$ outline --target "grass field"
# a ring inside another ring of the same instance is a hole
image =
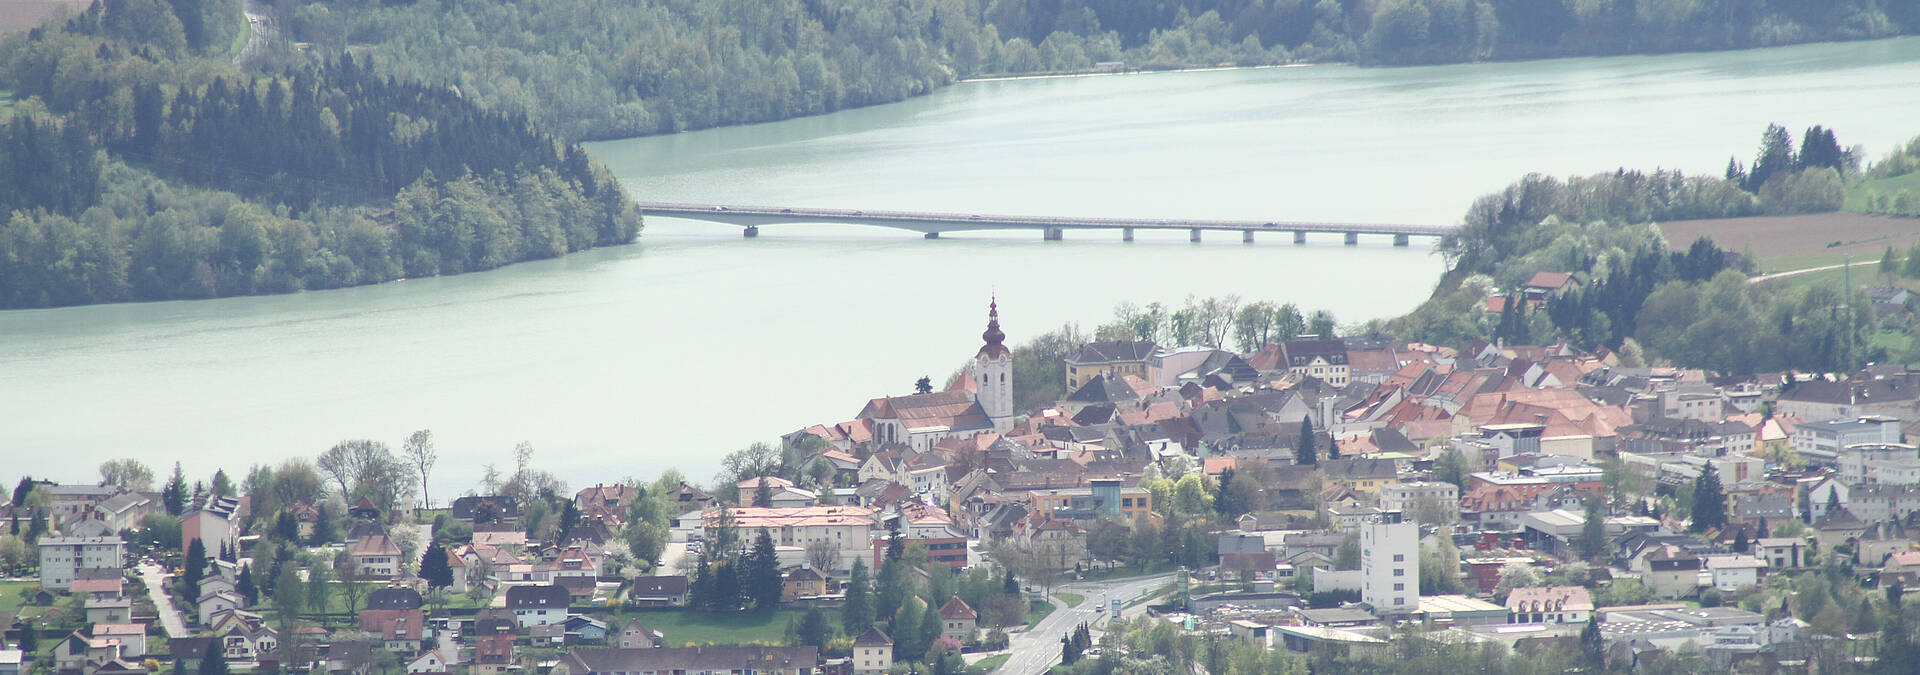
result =
[[[685,646],[715,644],[739,644],[754,643],[775,644],[784,643],[789,622],[798,620],[805,612],[800,610],[778,610],[771,612],[745,612],[737,613],[682,611],[632,611],[619,613],[609,625],[609,629],[617,631],[629,619],[638,619],[644,627],[661,632],[669,646]]]
[[[1011,654],[997,654],[985,658],[980,661],[970,665],[965,672],[969,675],[984,675],[991,672],[1010,659]]]
[[[0,581],[0,612],[18,612],[27,600],[22,594],[22,589],[39,586],[38,580],[17,580],[13,581]]]
[[[1683,250],[1701,236],[1711,237],[1720,248],[1738,252],[1752,252],[1767,272],[1837,264],[1849,253],[1857,261],[1877,261],[1889,245],[1902,252],[1920,240],[1920,220],[1842,212],[1836,213],[1702,220],[1676,221],[1660,225],[1671,246]]]
[[[1070,607],[1076,607],[1084,601],[1084,596],[1078,594],[1066,592],[1061,592],[1053,594],[1064,602]]]
[[[1847,192],[1843,208],[1848,211],[1866,213],[1869,195],[1877,193],[1891,199],[1903,190],[1913,193],[1916,197],[1920,197],[1920,172],[1893,177],[1866,181]]]

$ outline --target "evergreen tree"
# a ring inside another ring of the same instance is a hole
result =
[[[772,491],[766,477],[762,476],[759,480],[756,490],[754,494],[752,506],[766,508],[772,506]]]
[[[36,486],[34,481],[31,476],[23,476],[17,484],[13,491],[10,503],[14,505],[24,505],[32,491]]]
[[[747,591],[755,607],[764,610],[770,610],[779,604],[782,586],[781,572],[776,550],[770,535],[766,529],[761,529],[757,535],[751,552],[746,562]]]
[[[904,563],[896,560],[883,560],[875,585],[874,616],[876,620],[891,620],[907,598],[907,593],[903,576]]]
[[[163,504],[169,514],[178,517],[184,513],[188,497],[186,484],[183,471],[180,463],[176,462],[173,472],[162,490],[162,498]]]
[[[334,527],[331,514],[325,504],[316,506],[316,515],[313,529],[308,542],[311,546],[323,546],[332,541]]]
[[[273,536],[279,541],[293,543],[299,543],[299,528],[297,518],[288,510],[280,511],[273,529]]]
[[[1298,439],[1296,445],[1296,464],[1303,465],[1314,465],[1318,463],[1316,436],[1310,416],[1303,416]]]
[[[1599,629],[1600,620],[1589,620],[1581,632],[1580,641],[1582,654],[1586,660],[1591,672],[1599,672],[1604,670],[1605,664],[1605,643]]]
[[[196,599],[199,595],[199,585],[204,576],[207,564],[207,556],[205,547],[201,538],[194,538],[190,544],[186,555],[181,579],[183,596]]]
[[[259,591],[252,577],[250,570],[250,564],[241,566],[236,583],[236,591],[245,599],[249,607],[257,605],[259,601]]]
[[[572,499],[563,500],[563,506],[560,517],[559,528],[561,542],[571,541],[573,529],[578,523],[581,517],[581,513]]]
[[[429,589],[447,588],[453,585],[453,575],[448,555],[441,543],[436,540],[426,548],[419,565],[419,577],[426,581]]]
[[[896,661],[913,661],[921,659],[929,645],[921,640],[924,635],[922,623],[925,615],[920,599],[910,597],[896,612],[889,626],[888,631],[894,639],[894,657]]]
[[[1745,528],[1741,528],[1737,532],[1732,544],[1732,550],[1737,553],[1747,553],[1750,549],[1750,542]]]
[[[1904,276],[1911,278],[1920,278],[1920,242],[1916,242],[1908,251],[1906,255],[1903,267]]]
[[[1724,527],[1726,523],[1725,500],[1721,482],[1713,466],[1708,463],[1696,480],[1694,487],[1694,502],[1691,515],[1691,530],[1698,532]]]
[[[1020,587],[1011,570],[1007,570],[1005,574],[1002,589],[1004,594],[1018,596],[1021,591]]]
[[[900,560],[904,554],[905,541],[900,528],[900,517],[888,521],[888,544],[886,550],[886,559],[891,562]]]
[[[17,645],[18,649],[27,654],[34,654],[38,651],[37,640],[37,630],[31,619],[24,621]]]
[[[801,644],[823,649],[831,631],[824,613],[817,607],[810,608],[801,618],[796,631],[797,640]]]
[[[1897,614],[1901,609],[1901,604],[1904,591],[1904,584],[1899,582],[1894,582],[1886,587],[1885,591],[1888,605]]]
[[[222,649],[206,649],[196,675],[229,675],[229,668]]]
[[[1897,276],[1900,270],[1897,264],[1897,259],[1895,251],[1892,246],[1887,246],[1885,249],[1877,270],[1877,276],[1889,280]]]
[[[45,508],[35,508],[25,538],[26,542],[30,544],[37,543],[39,538],[48,532],[49,528],[48,516]]]
[[[842,628],[845,635],[857,637],[862,634],[873,624],[874,614],[869,586],[868,571],[863,559],[856,558],[851,571],[849,581],[844,590],[845,599],[842,611]]]
[[[1600,506],[1604,498],[1595,496],[1587,499],[1585,518],[1579,543],[1579,551],[1583,560],[1595,560],[1605,554],[1608,542],[1605,526],[1606,511]]]
[[[1758,520],[1756,537],[1762,539],[1770,537],[1770,531],[1765,518],[1761,518]]]

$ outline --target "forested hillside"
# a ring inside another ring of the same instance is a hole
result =
[[[1842,208],[1845,181],[1888,170],[1883,165],[1914,166],[1899,152],[1864,172],[1852,151],[1843,151],[1833,131],[1816,126],[1803,132],[1797,149],[1788,130],[1774,125],[1764,132],[1752,165],[1731,160],[1724,176],[1687,176],[1675,171],[1621,171],[1564,179],[1531,174],[1502,191],[1477,200],[1467,214],[1449,272],[1431,299],[1384,328],[1403,338],[1441,344],[1500,339],[1523,344],[1567,341],[1579,347],[1604,346],[1630,355],[1737,375],[1780,370],[1842,371],[1889,355],[1848,348],[1863,344],[1872,325],[1869,311],[1846,315],[1835,308],[1865,303],[1828,286],[1749,285],[1752,260],[1701,238],[1683,252],[1671,251],[1655,221],[1827,212]],[[1520,301],[1520,288],[1536,271],[1573,273],[1577,287],[1534,308]],[[1490,297],[1503,311],[1487,312]]]
[[[471,271],[634,239],[640,217],[618,184],[581,149],[544,133],[517,113],[484,110],[447,89],[379,76],[345,55],[285,60],[275,72],[244,72],[228,58],[246,24],[233,0],[114,0],[96,5],[62,27],[44,28],[0,42],[0,79],[22,101],[0,131],[0,211],[11,215],[0,233],[0,307],[12,308],[293,291]]]
[[[351,48],[370,57],[377,72],[413,81],[449,85],[487,108],[520,113],[570,139],[600,139],[772,120],[903,99],[967,76],[1083,69],[1116,61],[1133,68],[1335,60],[1387,65],[1732,48],[1896,35],[1920,30],[1920,4],[1906,0],[975,0],[357,0],[278,0],[275,7],[293,37],[329,49]]]

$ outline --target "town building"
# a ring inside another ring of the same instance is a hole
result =
[[[118,536],[100,536],[96,537],[42,537],[38,542],[40,566],[40,584],[42,588],[52,590],[66,590],[80,574],[82,570],[101,569],[122,570],[125,566],[126,543]]]
[[[893,640],[876,626],[872,626],[854,640],[852,666],[854,675],[884,675],[891,672],[893,661]]]
[[[1132,375],[1150,383],[1158,381],[1160,367],[1159,348],[1153,341],[1121,341],[1117,342],[1096,342],[1087,344],[1065,359],[1067,384],[1066,391],[1072,393],[1097,376],[1105,375],[1111,378]]]
[[[1410,614],[1418,609],[1419,587],[1419,528],[1414,522],[1404,520],[1399,512],[1387,512],[1360,527],[1362,577],[1361,598],[1377,615],[1388,616]]]

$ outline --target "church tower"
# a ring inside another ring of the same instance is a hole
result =
[[[1008,431],[1013,425],[1012,364],[1011,351],[1003,344],[1005,336],[998,324],[997,299],[990,303],[988,327],[982,336],[985,343],[976,354],[970,369],[978,388],[977,400],[991,421],[996,432]]]

